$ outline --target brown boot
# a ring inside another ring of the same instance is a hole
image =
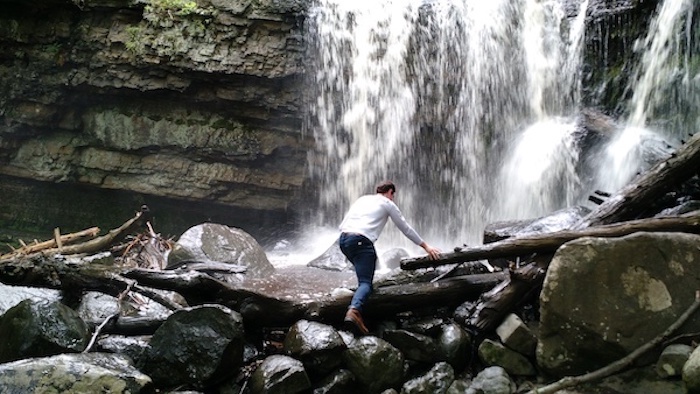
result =
[[[369,333],[369,331],[365,325],[362,317],[359,311],[355,308],[349,308],[345,316],[344,321],[347,326],[347,323],[351,323],[349,328],[352,328],[360,334],[365,335]]]

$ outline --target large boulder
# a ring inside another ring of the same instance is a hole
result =
[[[379,393],[386,389],[398,387],[403,382],[404,372],[404,357],[400,351],[385,340],[372,336],[365,336],[350,343],[343,356],[345,362],[348,368],[355,376],[364,393]]]
[[[152,393],[152,382],[150,378],[137,370],[132,364],[131,359],[121,355],[105,353],[87,353],[85,354],[65,354],[43,358],[26,359],[0,365],[0,385],[2,393],[91,393],[95,392],[114,393]]]
[[[24,358],[49,356],[69,352],[79,352],[85,349],[90,337],[86,323],[79,317],[78,313],[58,301],[49,302],[33,301],[28,299],[21,302],[6,312],[0,319],[0,335],[3,339],[0,343],[0,362],[14,361]]]
[[[579,374],[601,367],[626,355],[660,334],[678,318],[694,301],[695,291],[700,285],[700,248],[700,236],[682,233],[636,233],[622,238],[583,238],[565,244],[556,253],[549,266],[540,297],[541,318],[537,351],[537,362],[542,369],[555,376]],[[697,332],[700,328],[699,318],[693,317],[680,332]]]
[[[443,394],[447,392],[447,391],[454,381],[454,370],[451,365],[445,362],[439,362],[432,367],[429,371],[422,375],[405,382],[401,390],[401,394],[417,394],[424,393]]]
[[[273,355],[268,357],[262,362],[251,376],[250,381],[251,392],[255,394],[293,394],[307,391],[312,386],[302,363],[302,362],[291,357],[283,355]]]
[[[138,362],[139,368],[151,377],[158,387],[171,387],[184,384],[199,386],[206,386],[232,376],[243,363],[244,337],[242,318],[239,313],[219,305],[204,305],[197,307],[182,309],[172,314],[153,335],[150,344]]]
[[[251,235],[240,229],[213,223],[205,223],[192,227],[181,235],[168,258],[168,267],[171,268],[188,261],[213,262],[221,262],[234,264],[246,267],[246,276],[251,277],[264,277],[270,275],[275,270],[261,246]]]
[[[310,373],[322,376],[328,374],[341,364],[342,360],[342,352],[346,349],[346,345],[336,330],[331,326],[316,322],[305,320],[300,320],[291,327],[284,341],[284,348],[290,355],[302,361],[306,369]]]

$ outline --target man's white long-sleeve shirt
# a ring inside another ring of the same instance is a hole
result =
[[[395,203],[381,194],[378,193],[373,195],[365,195],[356,200],[351,206],[340,225],[339,228],[341,232],[362,234],[373,242],[377,240],[387,222],[389,217],[404,235],[417,245],[423,244],[423,240],[418,234],[408,223]]]

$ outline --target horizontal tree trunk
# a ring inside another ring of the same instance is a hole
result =
[[[224,282],[204,273],[193,271],[181,272],[134,269],[124,270],[117,267],[106,268],[83,264],[72,264],[39,257],[11,261],[0,265],[0,281],[6,284],[61,289],[97,291],[117,297],[125,290],[147,287],[139,293],[149,296],[148,287],[177,292],[182,295],[190,305],[213,303],[224,305],[240,312],[249,326],[289,326],[303,317],[332,322],[341,320],[352,296],[347,295],[338,297],[328,296],[322,299],[311,301],[278,299],[235,284]],[[379,287],[371,297],[366,310],[368,316],[379,316],[419,308],[458,304],[468,299],[476,299],[478,295],[490,289],[506,277],[504,273],[496,273],[453,277],[434,283],[412,283]],[[166,301],[155,300],[171,308]]]
[[[658,232],[679,232],[700,233],[700,211],[695,211],[681,216],[643,219],[577,230],[568,230],[517,238],[510,238],[500,241],[484,245],[462,248],[450,253],[443,253],[439,259],[431,260],[426,256],[403,259],[401,263],[401,269],[409,270],[484,259],[524,256],[536,253],[548,254],[553,252],[566,242],[583,237],[618,237],[641,231]]]

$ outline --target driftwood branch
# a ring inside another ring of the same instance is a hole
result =
[[[512,307],[520,303],[529,302],[533,295],[533,290],[537,290],[537,295],[545,276],[546,270],[536,263],[532,263],[524,266],[511,273],[508,278],[495,287],[490,291],[482,294],[479,300],[466,323],[466,325],[479,331],[484,332],[488,332],[496,329],[510,311]]]
[[[698,173],[700,166],[700,132],[696,134],[667,159],[659,163],[630,183],[600,205],[580,221],[574,228],[580,229],[633,219],[639,216],[647,207],[674,187],[679,185]]]
[[[101,252],[109,249],[111,245],[120,241],[137,228],[144,225],[147,220],[147,212],[148,208],[145,205],[133,218],[127,221],[118,228],[111,230],[105,235],[77,244],[51,247],[57,245],[55,239],[33,245],[26,245],[19,249],[0,257],[0,263],[9,262],[21,256],[31,257],[38,254],[50,255],[57,254],[62,254],[66,255],[75,254],[87,254]],[[87,232],[93,231],[93,229],[83,230]],[[48,248],[44,245],[49,245]],[[84,233],[82,232],[76,234]]]
[[[660,345],[688,320],[688,318],[694,314],[700,306],[700,294],[696,291],[695,300],[685,312],[670,326],[661,334],[637,349],[625,357],[607,366],[592,372],[582,375],[574,377],[565,377],[558,381],[543,387],[532,390],[527,394],[553,394],[563,389],[598,380],[619,372],[630,366],[636,360],[641,356],[650,350]]]
[[[12,258],[22,255],[26,255],[38,252],[46,249],[55,248],[60,248],[64,245],[81,241],[87,238],[95,238],[99,233],[100,229],[97,227],[93,227],[78,232],[62,235],[54,233],[54,239],[53,239],[38,243],[30,244],[29,245],[25,244],[20,248],[13,250],[11,253],[0,255],[0,260]]]
[[[588,228],[580,230],[568,230],[539,235],[511,238],[488,244],[464,248],[460,248],[453,252],[443,253],[439,259],[431,260],[426,256],[403,259],[401,263],[401,269],[408,270],[485,259],[521,256],[525,256],[534,253],[548,254],[553,252],[566,242],[583,237],[619,237],[641,231],[660,232],[677,232],[700,233],[700,212],[696,211],[680,216],[642,219]]]

